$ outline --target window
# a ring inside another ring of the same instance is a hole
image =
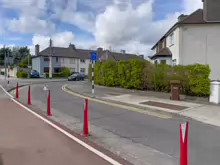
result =
[[[161,63],[162,64],[166,64],[166,60],[161,60],[160,64]]]
[[[58,62],[58,57],[56,57],[56,62]]]
[[[69,61],[70,64],[75,64],[75,59],[74,58],[70,58]]]
[[[81,63],[85,63],[85,60],[81,59],[80,62]]]
[[[71,72],[75,72],[75,68],[70,68]]]
[[[61,72],[61,68],[54,68],[54,73],[60,73]]]
[[[174,43],[174,36],[173,32],[170,36],[170,45],[171,47]]]
[[[44,61],[49,61],[50,60],[49,57],[44,57]]]
[[[157,60],[155,60],[154,62],[155,66],[157,64]]]
[[[61,63],[65,63],[65,59],[63,57],[61,60]]]
[[[44,67],[44,73],[48,73],[49,71],[49,67]]]
[[[85,73],[85,68],[80,68],[80,72],[83,73]]]

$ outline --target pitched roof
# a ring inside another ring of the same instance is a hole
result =
[[[91,50],[77,49],[73,49],[70,47],[66,48],[58,47],[52,47],[52,56],[65,57],[70,57],[82,59],[89,59],[90,57],[90,52],[95,50]],[[37,56],[34,57],[41,56],[49,56],[50,54],[50,49],[49,47],[43,50],[44,51],[39,52]]]
[[[128,53],[123,54],[123,53],[109,52],[109,53],[113,58],[113,59],[117,61],[135,59],[139,59],[142,57],[132,54],[126,54]]]
[[[179,26],[186,24],[207,24],[220,23],[220,22],[207,22],[202,18],[204,18],[203,15],[203,9],[199,9],[189,15],[187,16],[183,19],[179,21],[171,27],[163,37],[150,49],[154,49],[157,45],[159,41],[161,41],[167,36],[175,29]]]
[[[157,57],[172,56],[172,53],[168,47],[166,47],[161,50],[161,51],[150,57],[150,59],[155,59]]]
[[[99,60],[107,60],[120,61],[124,61],[132,59],[143,59],[143,58],[139,56],[134,54],[120,53],[115,52],[111,52],[107,50],[105,52],[104,50],[101,57],[99,57]]]
[[[82,59],[90,59],[90,52],[95,52],[97,53],[97,57],[98,59],[104,55],[108,52],[108,59],[111,60],[119,61],[122,60],[126,60],[138,58],[140,59],[142,57],[133,54],[129,54],[125,53],[125,54],[113,52],[107,51],[109,50],[102,51],[90,50],[82,49],[78,49],[71,47],[66,48],[58,47],[52,47],[52,56],[57,57],[77,58]],[[50,49],[49,47],[38,53],[38,55],[33,57],[34,58],[38,57],[39,56],[49,56],[50,54]]]

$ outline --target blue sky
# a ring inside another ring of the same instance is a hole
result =
[[[35,44],[40,44],[40,48],[43,49],[48,46],[50,36],[53,40],[55,46],[68,46],[71,41],[76,47],[89,48],[95,48],[99,47],[110,48],[116,51],[123,49],[129,52],[149,55],[149,49],[173,23],[177,22],[177,17],[182,13],[190,13],[197,9],[202,7],[201,0],[117,0],[35,0],[21,0],[17,1],[11,0],[0,0],[0,46],[4,45],[29,46],[32,51]]]

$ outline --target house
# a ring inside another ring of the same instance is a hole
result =
[[[213,81],[220,78],[220,64],[219,66],[220,58],[220,50],[219,52],[220,44],[220,1],[214,0],[203,0],[203,9],[199,9],[189,15],[180,15],[176,24],[173,25],[167,32],[152,48],[154,54],[150,58],[155,64],[160,63],[165,63],[171,65],[186,65],[198,63],[203,64],[209,64],[211,71],[210,77]]]
[[[90,62],[90,52],[96,52],[97,56],[97,60],[101,61],[108,60],[116,60],[114,61],[126,60],[136,58],[143,58],[143,55],[139,56],[131,54],[126,54],[124,50],[123,53],[120,53],[112,52],[108,50],[104,50],[101,48],[96,49],[98,50],[93,50],[77,49],[74,44],[70,44],[68,48],[56,47],[52,47],[51,50],[50,49],[50,47],[47,48],[40,52],[39,53],[40,48],[39,44],[35,46],[35,56],[33,56],[32,61],[32,69],[37,70],[42,76],[45,72],[49,72],[49,69],[50,51],[52,52],[52,72],[54,73],[58,73],[60,72],[62,67],[65,67],[70,68],[71,72],[78,72],[83,73],[87,75]]]
[[[120,53],[116,52],[112,52],[108,50],[103,51],[103,49],[102,48],[98,48],[97,52],[99,53],[96,53],[100,55],[98,59],[100,61],[110,60],[115,61],[124,61],[132,59],[144,59],[144,55],[139,55],[125,53],[127,52],[125,50],[121,50],[121,52]]]

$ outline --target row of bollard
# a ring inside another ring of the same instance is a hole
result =
[[[88,122],[88,99],[85,99],[84,108],[84,115],[83,130],[83,136],[87,137],[88,135],[89,137]],[[48,90],[47,101],[47,116],[52,116],[51,109],[51,95],[50,90]],[[27,103],[28,105],[32,105],[31,100],[31,88],[29,85],[28,90],[28,96]],[[17,82],[16,91],[16,99],[19,99],[19,85]]]
[[[180,124],[180,165],[188,165],[188,130],[189,124],[187,121],[186,123]],[[88,117],[88,99],[85,99],[84,106],[84,116],[83,127],[83,131],[82,135],[86,137],[89,136],[89,132]],[[48,90],[47,101],[47,116],[52,116],[51,111],[51,95],[50,90]],[[31,105],[31,89],[29,85],[28,92],[28,102],[27,100],[28,105]],[[19,99],[19,87],[17,82],[16,93],[16,99]]]

